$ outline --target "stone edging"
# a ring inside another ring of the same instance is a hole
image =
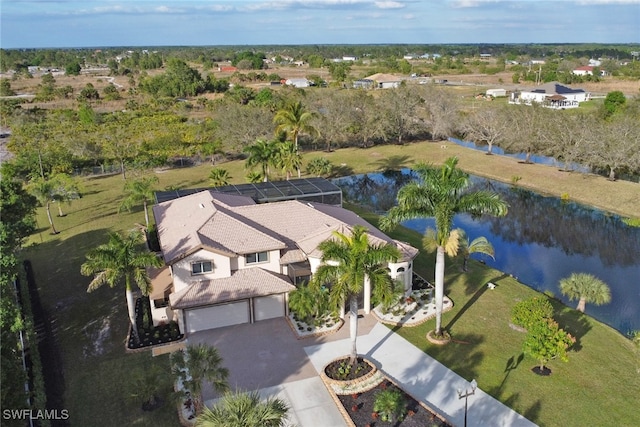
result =
[[[318,337],[332,334],[339,330],[344,324],[344,319],[340,319],[331,328],[324,331],[316,332],[310,332],[302,336],[297,329],[297,326],[293,324],[293,321],[288,314],[285,318],[287,323],[298,340],[307,338],[312,337]]]
[[[414,396],[402,387],[395,381],[376,368],[371,362],[363,358],[368,364],[372,365],[375,369],[374,375],[367,375],[366,377],[370,378],[374,376],[379,377],[379,381],[367,389],[362,389],[360,392],[368,391],[374,388],[385,380],[389,381],[408,395],[415,400],[418,404],[432,413],[438,418],[447,424],[452,425],[449,421],[432,408]],[[348,413],[347,410],[338,397],[339,394],[335,390],[332,384],[340,381],[329,379],[324,372],[324,367],[321,373],[321,378],[343,418],[349,427],[356,427],[351,417]],[[332,360],[330,363],[334,361],[344,359],[343,357]],[[342,394],[352,394],[351,392]]]
[[[370,372],[363,376],[352,380],[336,380],[327,376],[324,369],[330,364],[337,361],[348,359],[348,355],[333,359],[325,365],[320,373],[323,382],[337,394],[343,394],[345,395],[369,390],[373,388],[382,381],[382,377],[376,384],[375,382],[379,371],[373,363],[360,355],[358,357],[363,358],[361,359],[373,369]]]
[[[371,312],[378,321],[384,324],[394,326],[400,326],[409,328],[418,326],[422,324],[435,317],[436,313],[425,316],[420,320],[413,322],[401,321],[395,321],[382,318],[384,317],[379,316],[375,309],[371,311]],[[453,301],[447,298],[443,304],[443,308],[442,313],[445,313],[453,308]]]

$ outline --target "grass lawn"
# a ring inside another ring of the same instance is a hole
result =
[[[450,264],[446,274],[447,293],[455,303],[454,309],[446,314],[442,324],[450,328],[457,342],[444,347],[427,346],[424,336],[433,323],[399,332],[469,380],[475,377],[482,388],[541,425],[640,425],[640,416],[635,405],[640,384],[639,366],[630,343],[616,331],[558,304],[558,321],[579,339],[580,350],[570,353],[570,363],[552,362],[553,375],[541,379],[529,371],[534,362],[526,358],[513,369],[505,371],[508,361],[519,359],[523,335],[508,327],[509,310],[515,302],[534,294],[533,290],[495,271],[475,263],[466,275],[461,274],[457,265]],[[57,338],[61,353],[65,380],[64,397],[72,425],[177,425],[176,411],[170,402],[152,412],[141,411],[141,403],[133,399],[133,377],[151,365],[159,365],[169,372],[167,356],[152,358],[149,352],[130,354],[125,352],[127,322],[124,289],[106,287],[89,294],[85,291],[90,279],[79,274],[87,250],[105,242],[109,231],[129,229],[145,220],[141,206],[130,213],[116,213],[123,196],[123,181],[120,175],[82,180],[82,198],[63,208],[68,215],[61,218],[55,217],[55,205],[52,212],[59,234],[51,236],[43,207],[38,210],[39,230],[29,238],[22,255],[32,261],[44,309],[55,316]],[[519,184],[557,195],[567,193],[572,198],[627,216],[639,215],[640,209],[640,184],[607,181],[603,178],[560,172],[551,167],[518,164],[515,160],[487,155],[450,144],[426,143],[339,150],[329,153],[306,153],[305,158],[324,156],[332,160],[342,173],[356,173],[410,165],[417,161],[439,162],[452,155],[460,156],[460,166],[473,173],[509,181],[515,175],[522,177]],[[158,172],[158,189],[208,186],[209,164],[196,167]],[[433,277],[433,254],[422,254],[416,262],[416,270],[426,278]],[[245,171],[242,162],[228,162],[217,166],[227,169],[234,183],[244,182]],[[398,227],[393,236],[420,247],[420,235]],[[171,382],[168,376],[158,385],[165,399],[169,399]],[[499,285],[493,292],[483,286],[489,279]]]

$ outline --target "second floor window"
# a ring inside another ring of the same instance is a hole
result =
[[[257,252],[259,253],[246,254],[245,257],[245,263],[247,264],[258,263],[267,262],[268,260],[268,252]]]
[[[202,274],[213,271],[213,263],[210,261],[196,261],[198,262],[193,262],[191,265],[192,274]]]

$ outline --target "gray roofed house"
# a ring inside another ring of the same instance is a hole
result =
[[[411,290],[412,264],[418,250],[407,244],[393,240],[354,213],[338,206],[292,200],[258,203],[246,196],[205,190],[160,203],[153,207],[162,254],[167,267],[157,274],[152,295],[152,311],[154,323],[177,320],[183,333],[188,334],[202,330],[284,316],[288,314],[288,293],[311,276],[321,264],[320,243],[332,237],[334,231],[349,234],[355,225],[366,226],[372,243],[396,245],[402,254],[401,259],[389,265],[391,276],[404,284],[406,292]],[[365,312],[370,310],[370,289],[365,294]]]
[[[509,99],[509,104],[522,104],[529,105],[533,102],[539,103],[545,107],[556,109],[577,108],[581,102],[589,101],[591,94],[581,89],[573,89],[557,82],[550,82],[541,85],[526,89],[518,90],[511,93]]]

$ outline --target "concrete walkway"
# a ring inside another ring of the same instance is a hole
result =
[[[307,427],[342,427],[347,425],[319,376],[319,372],[333,359],[349,354],[351,346],[347,324],[337,332],[326,336],[297,339],[283,317],[244,325],[238,325],[199,332],[189,337],[189,343],[205,342],[216,347],[230,371],[229,382],[232,388],[246,390],[259,390],[262,397],[277,396],[288,402],[290,409],[288,426]],[[464,399],[458,399],[457,389],[465,389],[468,385],[467,381],[447,368],[383,325],[376,322],[373,316],[365,315],[359,320],[358,353],[367,356],[388,376],[414,397],[440,413],[454,426],[464,425]],[[468,427],[500,426],[531,427],[536,425],[477,388],[474,395],[468,398]],[[216,400],[216,395],[208,385],[203,391],[206,406],[212,406]]]
[[[459,426],[464,425],[464,399],[458,399],[457,389],[464,389],[469,386],[467,381],[447,368],[383,325],[377,323],[369,334],[357,337],[358,353],[365,355],[376,363],[378,367],[411,395],[438,411],[453,424]],[[468,417],[467,426],[472,427],[500,426],[519,427],[532,427],[536,425],[481,390],[477,389],[474,395],[468,398]],[[305,351],[316,370],[320,372],[327,363],[339,356],[349,354],[351,342],[347,339],[305,347]]]

